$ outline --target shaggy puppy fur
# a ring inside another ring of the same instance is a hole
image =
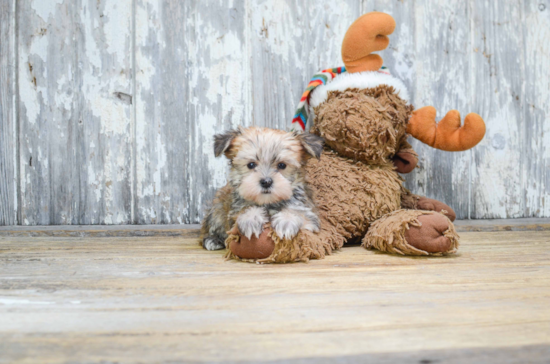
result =
[[[225,242],[228,236],[227,232],[236,225],[239,232],[248,239],[254,236],[259,237],[268,224],[280,239],[292,239],[302,230],[319,232],[320,222],[317,211],[304,178],[304,166],[310,157],[319,158],[325,141],[316,135],[291,133],[272,129],[252,127],[247,129],[232,130],[215,136],[214,150],[216,156],[225,155],[230,161],[231,166],[228,184],[218,191],[213,204],[202,223],[202,246],[208,250],[216,250],[225,248]]]

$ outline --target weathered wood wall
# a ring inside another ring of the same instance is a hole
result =
[[[441,153],[414,141],[421,158],[420,167],[406,179],[409,187],[418,193],[443,200],[455,208],[460,218],[550,217],[550,0],[471,0],[458,3],[440,0],[361,1],[237,0],[0,0],[0,225],[198,223],[216,188],[224,185],[227,163],[212,156],[212,135],[236,125],[261,125],[287,129],[299,97],[313,72],[341,64],[339,53],[344,32],[356,17],[371,10],[387,11],[397,19],[397,29],[391,37],[390,48],[382,53],[388,68],[409,86],[415,106],[433,105],[443,114],[449,109],[482,114],[489,130],[482,144],[465,153]]]

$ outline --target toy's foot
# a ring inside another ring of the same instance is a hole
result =
[[[311,259],[321,259],[332,252],[332,247],[323,232],[319,233],[314,233],[308,230],[301,230],[296,237],[289,239],[280,239],[272,229],[270,224],[266,224],[263,231],[258,238],[254,236],[248,239],[240,234],[236,226],[229,232],[225,243],[229,249],[226,258],[231,259],[253,260],[259,263],[276,263],[305,262]]]
[[[264,229],[258,238],[254,234],[250,239],[243,235],[242,235],[237,239],[232,239],[229,244],[230,251],[237,257],[243,259],[263,259],[269,257],[272,253],[275,247],[275,243],[270,236],[271,229]],[[238,234],[238,230],[234,233]]]
[[[431,215],[422,215],[417,218],[421,225],[417,226],[411,225],[405,233],[405,238],[408,244],[418,249],[431,253],[443,253],[449,251],[451,248],[452,243],[450,239],[444,235],[445,231],[449,230],[449,220],[440,214],[433,214]]]
[[[431,211],[413,210],[397,210],[380,218],[371,225],[367,233],[363,239],[363,246],[369,249],[375,249],[390,253],[406,255],[444,255],[456,252],[458,245],[458,236],[451,221],[446,217],[439,213]]]
[[[417,203],[417,209],[421,210],[434,211],[439,212],[445,215],[453,222],[456,218],[456,214],[453,209],[444,203],[437,200],[424,197],[420,197]]]

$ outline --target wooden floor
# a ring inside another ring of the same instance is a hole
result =
[[[357,247],[348,247],[323,260],[290,265],[261,265],[223,260],[223,252],[208,252],[199,247],[195,239],[179,237],[0,237],[0,363],[17,363],[205,362],[348,363],[363,362],[380,363],[546,363],[550,362],[550,231],[506,231],[502,232],[463,232],[460,254],[441,258],[409,258],[376,253]]]

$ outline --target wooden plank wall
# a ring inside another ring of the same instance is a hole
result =
[[[15,0],[0,0],[0,225],[15,225],[18,221],[17,217],[18,203],[17,198],[18,194],[17,187],[17,149],[16,100],[16,66],[15,55],[16,51]]]
[[[198,223],[216,188],[224,185],[227,163],[212,154],[212,135],[238,125],[259,125],[287,129],[297,102],[310,76],[320,69],[341,65],[340,45],[348,25],[361,14],[377,9],[394,15],[398,26],[383,56],[392,73],[403,80],[410,89],[414,106],[434,105],[441,116],[454,107],[462,113],[477,112],[485,118],[488,130],[485,140],[473,150],[462,153],[439,152],[414,141],[414,146],[421,156],[419,167],[407,177],[407,185],[415,192],[447,202],[461,218],[550,217],[550,0],[522,0],[449,2],[441,0],[340,0],[336,1],[260,0],[186,0],[0,0],[0,225]]]

